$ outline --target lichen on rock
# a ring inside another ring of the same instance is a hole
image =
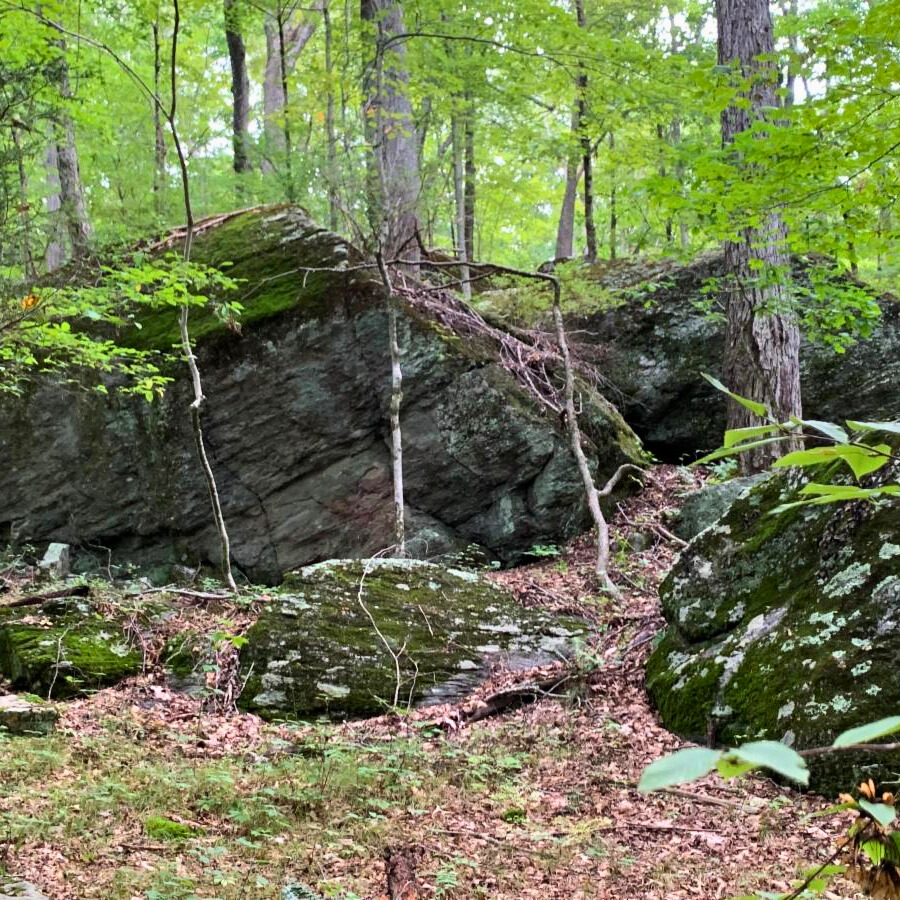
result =
[[[798,498],[797,492],[809,476],[795,471],[771,477],[737,499],[718,523],[702,532],[685,548],[660,589],[667,628],[647,667],[647,688],[669,730],[702,742],[712,733],[719,744],[732,745],[755,739],[783,740],[796,748],[827,745],[843,730],[881,718],[900,705],[900,674],[897,667],[896,630],[900,622],[900,559],[889,549],[900,528],[900,505],[892,501],[856,502],[797,508],[773,516],[775,507]],[[859,753],[811,760],[812,787],[827,794],[846,789],[859,777],[885,778],[900,766],[900,756]],[[816,480],[845,480],[843,475],[824,468],[813,473]],[[897,465],[873,477],[897,480]]]
[[[247,643],[241,651],[241,681],[246,682],[238,705],[268,718],[308,718],[323,714],[338,718],[377,715],[394,704],[444,702],[465,695],[498,663],[516,670],[570,656],[585,631],[584,622],[519,607],[507,593],[472,572],[419,561],[386,559],[365,561],[332,561],[307,567],[289,575],[279,596],[266,607],[257,623],[246,633]]]

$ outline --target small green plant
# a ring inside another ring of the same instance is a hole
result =
[[[558,546],[554,544],[534,544],[526,553],[525,555],[538,559],[551,558],[557,558],[560,554],[560,550]]]

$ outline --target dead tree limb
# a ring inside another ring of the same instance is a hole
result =
[[[90,589],[88,585],[79,585],[71,587],[35,595],[18,598],[6,604],[2,604],[2,608],[15,608],[39,604],[47,600],[74,597],[86,597],[90,594]]]

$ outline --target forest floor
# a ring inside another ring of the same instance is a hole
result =
[[[595,639],[578,658],[568,692],[467,725],[460,724],[486,697],[552,671],[497,675],[463,706],[430,707],[348,724],[271,725],[250,715],[209,713],[203,701],[172,691],[157,670],[65,706],[57,733],[47,738],[0,739],[0,871],[29,879],[53,898],[275,898],[291,883],[294,898],[381,898],[386,896],[385,850],[412,863],[423,898],[673,898],[720,898],[790,891],[807,870],[828,861],[847,816],[805,817],[829,804],[757,777],[726,783],[712,777],[683,789],[643,797],[634,787],[644,766],[683,743],[660,727],[644,693],[644,662],[661,623],[656,589],[677,548],[659,525],[694,476],[670,467],[658,467],[647,489],[621,506],[614,524],[615,577],[624,590],[620,599],[598,596],[591,573],[593,548],[584,537],[553,558],[493,576],[516,592],[523,603],[580,613],[594,623]],[[195,611],[207,620],[240,617],[240,611],[206,605]],[[648,546],[638,553],[626,548],[629,535],[644,533]],[[831,898],[856,896],[848,883],[846,893],[826,893]]]

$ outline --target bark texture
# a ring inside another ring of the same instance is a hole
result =
[[[264,21],[264,28],[266,39],[266,61],[263,86],[264,130],[266,153],[266,162],[263,167],[266,171],[274,171],[283,161],[288,149],[285,137],[284,119],[287,103],[286,79],[293,73],[300,55],[315,32],[320,20],[319,14],[328,7],[329,0],[314,0],[304,11],[299,21],[291,21],[294,4],[287,8],[280,0],[275,14],[267,14]]]
[[[224,10],[225,32],[231,69],[232,117],[233,167],[236,173],[240,174],[251,171],[249,124],[250,102],[250,91],[246,60],[246,51],[237,6],[238,0],[224,0]]]
[[[370,174],[369,213],[372,223],[379,235],[379,244],[387,259],[401,254],[406,258],[413,258],[419,253],[415,239],[417,224],[417,208],[420,183],[418,151],[411,104],[408,93],[409,76],[406,67],[406,51],[404,42],[390,40],[405,32],[401,5],[393,0],[361,0],[361,17],[374,32],[374,58],[366,67],[364,77],[365,117],[368,143],[372,151],[372,170]]]
[[[761,226],[742,228],[734,240],[726,241],[724,249],[729,282],[726,325],[726,383],[737,393],[763,403],[782,421],[791,415],[801,415],[799,354],[800,334],[790,310],[790,265],[786,247],[786,229],[778,214],[770,213]],[[771,63],[759,59],[774,52],[772,23],[767,0],[716,0],[718,39],[718,62],[732,67],[739,90],[737,96],[750,102],[730,105],[722,114],[722,137],[725,148],[733,144],[740,133],[750,129],[754,121],[765,120],[765,109],[776,108],[777,71]],[[767,446],[741,456],[744,471],[755,471],[767,466],[771,460],[792,448],[787,442]],[[759,423],[757,418],[736,403],[729,404],[728,428],[736,428]]]
[[[60,57],[57,61],[57,79],[59,92],[62,102],[53,119],[53,142],[55,146],[48,152],[47,161],[48,170],[55,163],[56,177],[49,173],[51,184],[55,181],[58,186],[57,201],[48,200],[48,208],[51,213],[57,212],[62,226],[59,230],[67,233],[72,259],[84,258],[89,252],[89,241],[92,229],[88,214],[80,173],[74,126],[71,118],[65,106],[72,98],[68,66],[65,57],[65,46],[63,42],[54,42],[59,48]],[[48,248],[48,268],[58,268],[58,263],[51,267]]]

